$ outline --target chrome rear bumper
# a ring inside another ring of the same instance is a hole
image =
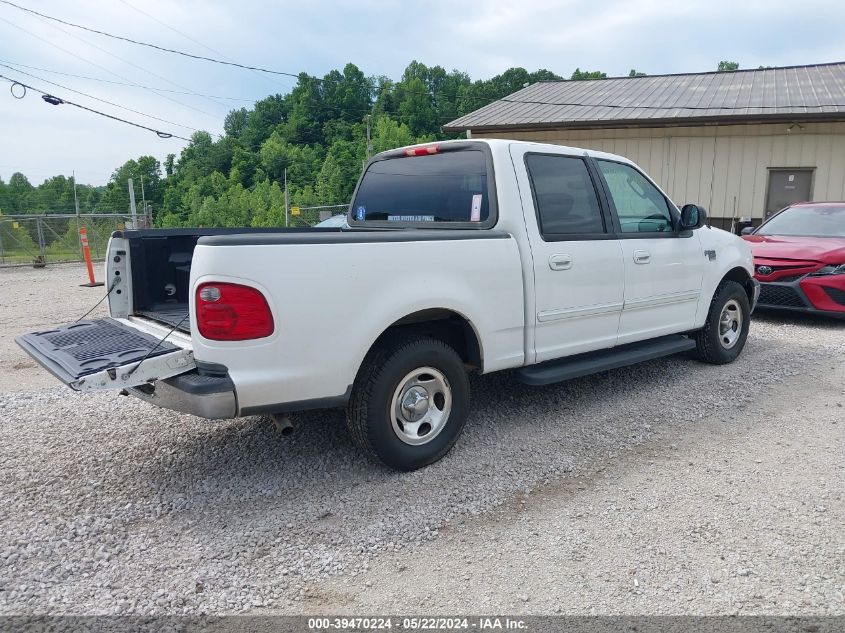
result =
[[[234,385],[229,376],[213,376],[201,375],[196,372],[190,372],[175,377],[136,387],[126,389],[127,393],[157,406],[208,419],[227,419],[237,417],[237,400]]]

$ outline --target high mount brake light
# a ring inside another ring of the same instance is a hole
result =
[[[256,289],[249,286],[229,283],[203,283],[196,289],[196,309],[197,325],[200,333],[205,339],[227,341],[251,340],[270,336],[274,330],[274,323],[271,311],[264,295]]]
[[[417,147],[408,148],[404,151],[406,156],[419,156],[435,154],[439,153],[440,149],[440,144],[434,144],[432,145],[428,145]]]

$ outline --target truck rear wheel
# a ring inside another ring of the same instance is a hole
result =
[[[369,353],[356,378],[347,410],[348,426],[355,441],[369,456],[396,470],[409,471],[423,467],[441,459],[454,445],[462,430],[469,412],[469,383],[462,359],[451,347],[436,339],[421,337],[379,346]]]
[[[733,281],[724,281],[719,285],[712,300],[704,327],[695,334],[694,339],[696,343],[695,355],[701,361],[713,364],[723,364],[730,363],[738,357],[744,347],[747,338],[750,322],[750,306],[748,297],[742,285]]]

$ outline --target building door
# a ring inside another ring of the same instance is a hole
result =
[[[797,202],[812,201],[812,180],[814,168],[787,169],[783,168],[770,168],[768,172],[768,185],[766,203],[766,218],[785,207]]]

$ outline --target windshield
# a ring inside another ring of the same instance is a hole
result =
[[[352,205],[352,216],[355,221],[381,221],[405,223],[446,222],[484,222],[490,217],[487,181],[487,165],[484,153],[478,150],[461,150],[428,155],[392,158],[371,163],[364,176]]]
[[[794,206],[786,209],[761,226],[754,234],[761,235],[845,237],[845,204],[840,205]]]

